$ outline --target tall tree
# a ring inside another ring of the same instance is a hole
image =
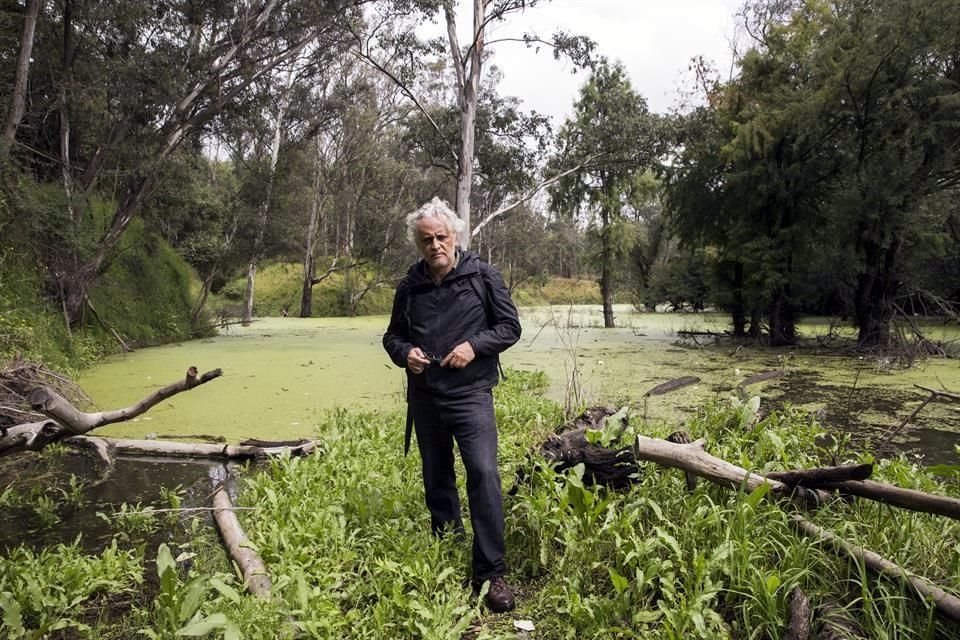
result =
[[[622,232],[626,213],[635,210],[647,195],[642,177],[656,162],[661,142],[657,117],[649,112],[645,100],[634,91],[622,65],[604,62],[596,69],[587,83],[581,88],[579,97],[574,106],[574,115],[565,122],[560,131],[557,142],[558,152],[551,162],[556,167],[573,165],[581,167],[561,178],[551,190],[552,206],[572,216],[582,215],[598,224],[600,250],[599,261],[601,272],[600,285],[603,302],[604,324],[608,329],[614,326],[613,303],[615,261],[629,253],[629,235]]]
[[[455,205],[458,216],[465,222],[466,230],[458,239],[464,248],[468,247],[472,237],[472,202],[476,157],[476,132],[478,108],[481,100],[483,69],[488,53],[488,46],[496,42],[515,41],[552,47],[555,57],[566,56],[573,61],[575,69],[592,63],[591,55],[595,45],[589,38],[557,32],[549,41],[525,34],[521,37],[488,39],[487,34],[491,24],[507,20],[510,15],[535,6],[538,0],[468,0],[472,13],[472,28],[469,43],[460,43],[457,33],[455,0],[440,0],[439,6],[432,0],[416,2],[399,2],[395,5],[397,13],[406,16],[415,14],[431,18],[438,8],[442,11],[447,34],[446,54],[454,72],[454,91],[459,112],[458,124],[459,136],[456,145],[448,145],[449,158],[456,164],[455,189]],[[395,52],[387,57],[393,61],[409,61],[404,64],[392,64],[378,60],[371,52],[371,43],[378,30],[391,20],[388,16],[365,35],[355,33],[360,56],[394,81],[423,114],[439,136],[445,139],[443,128],[435,120],[413,86],[413,81],[423,65],[416,58],[413,49],[421,53],[439,50],[437,42],[423,43],[415,36],[414,30],[420,25],[414,22],[382,39],[393,41]],[[544,187],[538,186],[517,195],[505,211],[494,212],[499,216],[533,197]],[[556,177],[549,177],[545,182],[553,182]],[[396,55],[402,49],[405,55]]]
[[[821,58],[825,100],[824,111],[839,119],[842,126],[836,139],[843,155],[843,171],[832,199],[836,233],[855,257],[853,313],[859,330],[859,344],[866,346],[886,346],[897,301],[903,290],[904,263],[910,246],[919,241],[929,225],[942,229],[949,208],[940,208],[936,220],[920,213],[937,211],[924,206],[932,195],[960,188],[960,61],[960,5],[949,0],[934,0],[920,4],[902,0],[879,0],[868,4],[851,0],[838,3],[835,11],[826,16]]]

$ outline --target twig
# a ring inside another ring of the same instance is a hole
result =
[[[163,508],[153,509],[149,508],[141,511],[116,512],[112,514],[115,518],[137,515],[145,515],[161,513],[181,512],[214,511],[224,510],[239,511],[254,511],[259,509],[259,507],[244,507],[233,506],[229,507],[200,507],[178,508]]]

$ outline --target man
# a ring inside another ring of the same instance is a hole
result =
[[[514,609],[514,594],[504,580],[504,520],[500,479],[497,464],[497,435],[491,389],[498,383],[498,354],[513,345],[520,337],[521,329],[516,309],[500,274],[472,253],[458,249],[458,238],[465,226],[446,203],[436,198],[407,216],[408,235],[422,256],[397,287],[390,323],[383,337],[383,345],[395,364],[407,369],[408,395],[407,447],[412,420],[422,461],[425,496],[434,534],[440,536],[451,530],[461,534],[463,526],[454,470],[453,441],[457,443],[466,470],[468,502],[473,533],[472,583],[477,591],[489,580],[486,602],[491,611],[502,612]]]

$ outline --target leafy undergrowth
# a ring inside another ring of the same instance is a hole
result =
[[[233,638],[515,638],[517,620],[532,621],[536,638],[781,638],[786,627],[788,594],[798,585],[809,596],[819,621],[828,617],[871,638],[955,638],[959,629],[939,620],[929,606],[898,585],[836,556],[792,529],[784,505],[765,500],[763,489],[746,495],[702,482],[690,495],[679,472],[644,463],[636,485],[624,494],[584,486],[577,468],[561,476],[536,464],[535,449],[561,420],[558,405],[541,398],[547,381],[543,375],[512,372],[496,393],[504,490],[517,489],[506,497],[509,580],[519,591],[518,610],[506,615],[489,614],[465,585],[471,545],[450,537],[440,541],[430,536],[417,455],[402,456],[403,415],[334,411],[318,425],[324,451],[311,458],[278,460],[244,477],[240,503],[255,509],[237,513],[273,577],[274,597],[267,601],[243,594],[208,534],[190,545],[191,560],[161,550],[144,571],[159,578],[161,597],[150,599],[120,622],[102,623],[88,637],[124,637],[123,628],[165,638],[187,635]],[[953,593],[960,591],[960,533],[957,522],[860,501],[828,505],[807,516],[822,526],[934,580]],[[742,466],[763,471],[855,460],[836,443],[828,452],[817,447],[818,426],[804,413],[790,409],[756,420],[757,402],[727,401],[704,408],[686,426],[694,437],[704,437],[708,451]],[[897,484],[957,495],[956,486],[939,484],[920,469],[900,460],[880,463],[874,476]],[[632,423],[631,432],[663,437],[668,428]]]

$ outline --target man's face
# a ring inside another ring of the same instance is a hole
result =
[[[427,217],[418,221],[416,225],[416,238],[419,249],[430,270],[435,274],[444,274],[452,267],[455,254],[456,242],[456,236],[448,227],[444,220],[434,217]]]

